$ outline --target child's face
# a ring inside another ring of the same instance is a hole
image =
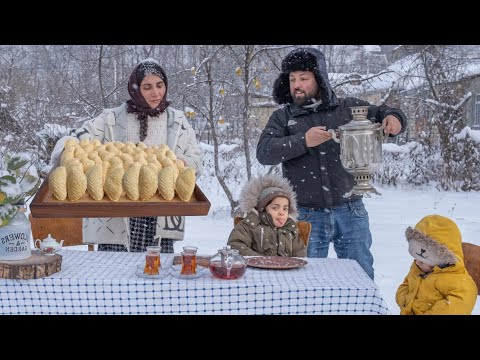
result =
[[[434,268],[431,266],[426,264],[419,260],[415,260],[416,265],[417,265],[420,270],[426,273],[431,271]]]
[[[288,218],[289,210],[289,199],[282,197],[275,197],[271,202],[266,208],[266,212],[270,214],[272,217],[275,227],[282,227],[286,222]]]

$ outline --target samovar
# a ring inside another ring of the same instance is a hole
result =
[[[370,184],[373,175],[382,161],[382,145],[384,138],[383,130],[384,126],[379,123],[372,123],[367,117],[369,106],[350,107],[352,113],[353,119],[348,123],[339,127],[338,134],[333,130],[328,131],[332,133],[332,137],[335,141],[340,143],[341,152],[340,157],[342,165],[346,171],[352,174],[356,183],[351,191],[345,195],[347,197],[353,194],[362,195],[373,193],[379,195],[381,194]]]

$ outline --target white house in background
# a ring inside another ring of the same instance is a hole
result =
[[[480,130],[480,73],[476,73],[478,74],[471,75],[465,78],[464,80],[472,94],[471,98],[467,102],[467,125],[476,130]]]

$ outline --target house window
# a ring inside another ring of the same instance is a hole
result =
[[[478,128],[480,127],[480,94],[476,94],[475,99],[475,113],[473,127]]]

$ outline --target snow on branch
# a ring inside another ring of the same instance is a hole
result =
[[[379,73],[371,75],[372,76],[365,76],[365,77],[360,74],[356,73],[349,73],[345,78],[345,80],[339,83],[334,84],[333,88],[336,88],[346,84],[351,84],[352,82],[356,82],[360,83],[365,82],[369,80],[381,77],[383,75],[390,73],[395,73],[395,71],[391,70],[387,70],[389,71],[383,71]]]
[[[276,107],[279,105],[272,101],[266,101],[262,102],[252,103],[251,106],[253,108],[267,108]]]
[[[431,99],[426,99],[425,102],[431,104],[444,108],[449,108],[455,110],[455,111],[459,109],[472,95],[472,93],[471,92],[467,92],[460,100],[457,104],[453,105],[448,104],[444,103],[441,103],[435,100]]]
[[[388,90],[385,94],[380,100],[380,104],[384,104],[390,96],[391,92],[394,87],[396,83],[397,82],[393,81],[390,86]]]

